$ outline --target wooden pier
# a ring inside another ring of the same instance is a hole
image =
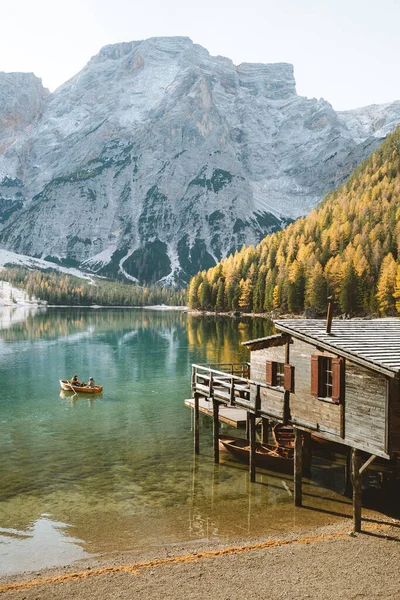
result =
[[[237,407],[221,407],[219,410],[219,421],[234,428],[245,427],[247,422],[247,412],[245,409],[241,409]],[[213,402],[204,398],[199,398],[199,412],[211,417],[213,417]],[[193,409],[195,405],[195,400],[192,398],[185,400],[185,405]]]

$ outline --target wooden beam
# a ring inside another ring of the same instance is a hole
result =
[[[302,468],[303,473],[306,477],[310,477],[311,471],[311,462],[312,458],[311,447],[311,433],[309,432],[303,431],[303,470]]]
[[[269,434],[269,419],[264,417],[262,418],[261,433],[261,442],[266,444],[267,442],[268,444]]]
[[[360,467],[359,472],[361,474],[371,465],[373,461],[377,458],[376,455],[371,455],[369,459]]]
[[[344,494],[350,497],[351,497],[352,490],[351,463],[351,449],[347,447],[346,451],[347,449],[345,460],[344,483]]]
[[[200,453],[199,442],[199,420],[200,416],[199,405],[199,394],[195,392],[194,395],[194,448],[195,454],[199,454]]]
[[[296,506],[302,506],[302,470],[303,438],[302,431],[295,427],[295,437],[294,460],[294,502]]]
[[[256,418],[254,413],[249,413],[249,444],[250,448],[249,457],[249,476],[251,482],[255,482],[256,478],[256,467],[255,463],[256,457],[256,437],[255,424]]]
[[[284,425],[288,424],[291,417],[290,410],[290,392],[286,390],[284,391],[283,408],[283,423]]]
[[[213,397],[213,443],[214,463],[219,464],[219,402]]]
[[[362,502],[362,477],[360,473],[361,462],[361,458],[360,451],[352,447],[352,464],[353,486],[353,532],[361,532],[361,524]]]
[[[242,345],[247,346],[251,351],[255,351],[261,349],[273,347],[278,347],[284,345],[290,337],[286,334],[277,334],[275,335],[269,336],[265,338],[260,338],[243,342],[242,341]]]
[[[290,340],[288,340],[285,345],[285,363],[288,364],[290,363]]]
[[[287,389],[284,392],[283,416],[283,423],[284,425],[288,423],[290,419],[290,393]],[[290,342],[294,343],[293,342],[290,337],[285,346],[285,364],[290,364]]]

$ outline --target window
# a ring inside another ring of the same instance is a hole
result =
[[[278,387],[287,391],[294,392],[294,366],[282,362],[272,361],[266,361],[266,383],[273,387]]]
[[[319,396],[323,398],[332,398],[332,358],[328,357],[322,357],[321,380],[321,387]]]
[[[284,387],[284,363],[278,362],[276,364],[276,381],[275,385],[277,386]]]
[[[341,357],[331,357],[320,355],[311,356],[311,392],[313,396],[321,399],[325,399],[337,404],[341,403],[344,398],[344,359]]]
[[[275,387],[283,385],[283,363],[275,361],[266,361],[266,383],[271,386]]]

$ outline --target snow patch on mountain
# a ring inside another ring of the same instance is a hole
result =
[[[0,249],[0,277],[1,275],[1,269],[8,267],[21,267],[36,270],[51,270],[66,274],[93,282],[93,275],[84,272],[78,269],[65,267],[52,262],[41,259],[19,254],[2,249]]]

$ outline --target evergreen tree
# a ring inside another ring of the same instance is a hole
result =
[[[320,263],[316,263],[312,271],[312,273],[307,283],[306,296],[306,305],[315,309],[318,314],[321,314],[325,312],[327,307],[327,283],[323,273],[322,267]]]
[[[219,312],[223,312],[226,308],[225,287],[225,282],[224,278],[220,278],[217,285],[216,311],[217,310]]]
[[[201,284],[200,284],[198,293],[200,309],[205,310],[212,310],[213,308],[211,304],[211,287],[206,276],[205,275]]]
[[[339,296],[339,303],[341,311],[350,315],[357,313],[357,312],[360,307],[359,283],[357,275],[352,262],[351,262],[346,265],[345,273]]]
[[[377,287],[377,292],[376,296],[378,301],[379,312],[384,316],[393,314],[395,309],[395,297],[394,297],[396,281],[396,264],[392,254],[390,253],[383,260]]]

